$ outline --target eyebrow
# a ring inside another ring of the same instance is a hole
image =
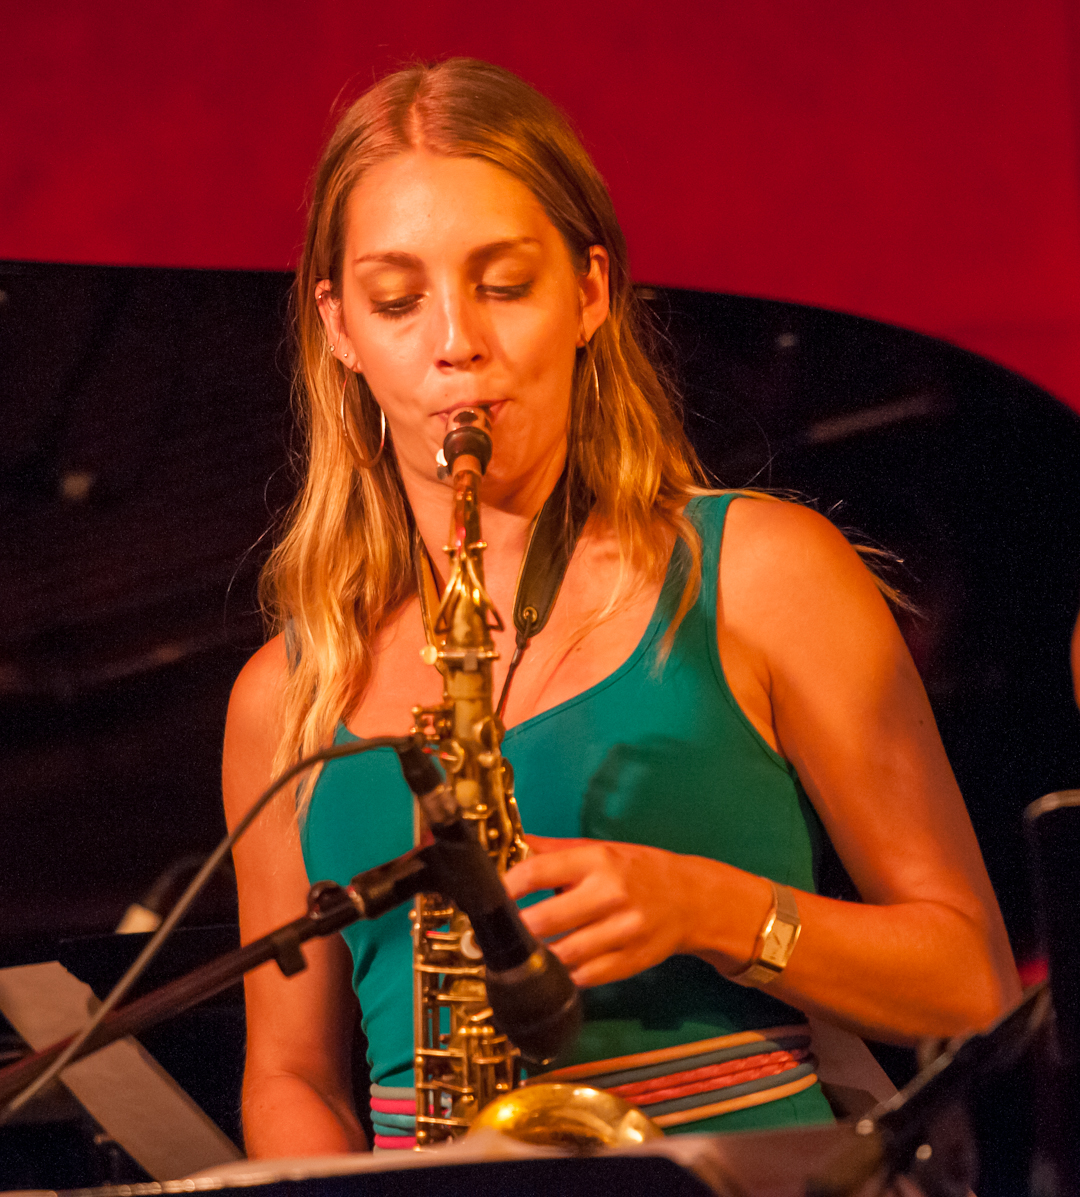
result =
[[[496,257],[500,254],[514,249],[524,245],[540,245],[538,238],[527,236],[499,240],[477,248],[469,254],[469,261],[486,261]]]
[[[477,248],[468,255],[471,262],[488,260],[500,254],[524,245],[539,245],[539,240],[531,235],[499,240]],[[354,260],[354,265],[369,262],[374,262],[409,269],[422,266],[421,260],[413,254],[394,251],[387,251],[361,255]]]
[[[390,251],[381,253],[373,253],[359,256],[354,260],[354,264],[359,264],[367,262],[377,262],[383,264],[398,266],[405,268],[412,268],[420,265],[420,259],[413,255],[399,252]]]

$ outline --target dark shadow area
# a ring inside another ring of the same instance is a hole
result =
[[[176,857],[210,849],[224,832],[218,793],[221,730],[231,682],[262,634],[254,587],[271,521],[292,496],[285,466],[290,433],[288,359],[282,345],[289,277],[276,274],[0,265],[0,396],[7,435],[0,449],[0,586],[5,614],[0,627],[0,704],[4,834],[0,839],[4,933],[76,934],[108,930]]]

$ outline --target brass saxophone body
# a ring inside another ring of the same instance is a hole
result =
[[[434,641],[425,651],[425,660],[438,666],[444,678],[443,701],[439,706],[413,709],[416,726],[437,749],[456,803],[501,874],[528,854],[513,793],[512,770],[499,751],[503,730],[493,706],[492,663],[498,656],[491,633],[504,626],[485,589],[479,503],[480,482],[491,453],[490,425],[483,409],[462,409],[452,415],[444,448],[453,484],[449,580],[430,631]],[[413,908],[414,1051],[418,1149],[464,1134],[484,1105],[519,1086],[519,1051],[494,1025],[485,989],[483,960],[466,915],[439,894],[421,893]],[[422,816],[418,815],[418,838],[423,835]]]

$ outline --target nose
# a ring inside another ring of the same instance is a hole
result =
[[[456,371],[476,366],[484,361],[487,354],[483,327],[479,315],[465,290],[459,286],[450,286],[445,291],[439,306],[440,320],[435,339],[436,366],[442,371]]]

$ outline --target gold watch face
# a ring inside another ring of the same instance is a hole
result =
[[[779,969],[784,968],[793,949],[799,926],[781,921],[778,917],[774,922],[763,948],[761,955],[762,961]]]

